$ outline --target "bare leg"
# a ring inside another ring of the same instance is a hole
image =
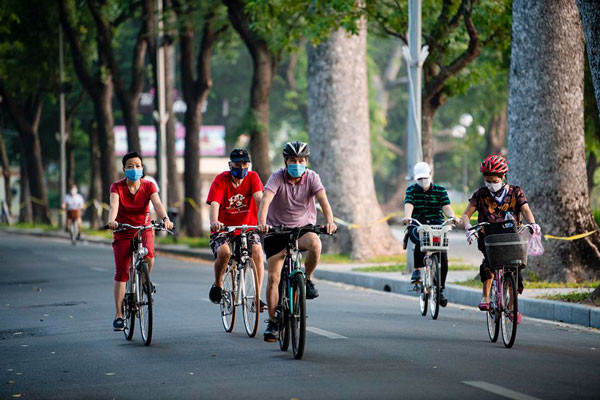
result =
[[[268,279],[266,292],[267,296],[268,312],[270,319],[274,320],[275,318],[277,304],[279,295],[278,288],[282,266],[285,256],[285,249],[279,253],[271,257],[267,260],[268,264]]]
[[[116,310],[116,318],[123,318],[122,305],[124,298],[126,290],[126,282],[114,281],[114,298]]]
[[[492,284],[492,282],[493,278],[490,278],[483,283],[483,298],[487,301],[485,302],[489,301],[489,296]]]
[[[148,266],[148,270],[149,274],[150,274],[153,268],[154,264],[154,258],[145,258],[146,263],[147,261]]]
[[[252,249],[252,256],[256,269],[258,281],[258,285],[257,292],[260,293],[262,287],[264,276],[263,253],[261,244],[253,244]]]
[[[320,257],[322,245],[320,239],[317,234],[310,232],[304,235],[298,240],[299,248],[308,252],[305,262],[306,275],[308,279],[312,279],[312,275],[318,264]]]
[[[226,267],[231,255],[231,251],[228,244],[222,244],[217,250],[217,257],[214,264],[214,271],[215,281],[214,285],[222,288],[223,275],[225,271]]]

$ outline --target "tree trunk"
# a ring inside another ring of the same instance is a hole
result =
[[[112,102],[113,91],[112,82],[109,75],[105,81],[100,94],[98,97],[93,98],[96,119],[98,123],[98,135],[101,164],[100,173],[102,184],[102,201],[109,205],[110,193],[110,185],[116,180],[117,172],[115,162],[115,142],[113,129],[114,125]]]
[[[29,189],[29,183],[24,145],[21,142],[20,165],[20,202],[19,221],[22,223],[33,223],[33,215],[30,196]]]
[[[99,140],[97,128],[94,121],[90,121],[89,132],[89,143],[90,165],[90,180],[88,200],[90,201],[90,205],[87,210],[91,229],[98,229],[102,224],[99,218],[101,209],[100,204],[102,200],[102,184],[99,170],[100,171],[102,167],[101,160],[101,152],[99,146]]]
[[[2,127],[0,125],[0,158],[2,167],[4,182],[4,186],[5,200],[8,206],[9,214],[11,214],[12,199],[12,195],[10,185],[11,175],[10,162],[7,151],[3,136]]]
[[[594,180],[595,173],[598,167],[598,161],[594,152],[592,150],[589,154],[586,166],[587,177],[588,183],[588,192],[590,192],[591,193],[595,185]]]
[[[201,196],[200,161],[200,142],[199,133],[202,119],[201,108],[201,102],[187,102],[187,109],[185,117],[185,125],[186,129],[184,163],[184,184],[186,201],[185,202],[184,212],[185,230],[188,235],[195,237],[203,235],[202,217],[199,208],[202,203]]]
[[[344,220],[360,224],[362,228],[349,230],[342,227],[335,241],[341,251],[349,254],[356,259],[366,259],[381,254],[392,254],[400,251],[400,246],[394,239],[387,223],[369,225],[383,216],[375,195],[371,155],[367,83],[366,44],[366,22],[361,21],[359,35],[350,36],[343,30],[336,31],[317,47],[309,49],[308,94],[309,135],[311,147],[311,164],[320,175],[329,197],[334,214]],[[348,168],[349,154],[352,160],[352,168]]]
[[[139,99],[139,95],[135,97],[125,95],[116,97],[119,98],[127,134],[128,151],[131,152],[135,151],[141,154],[141,146],[139,132],[138,109]]]
[[[587,177],[585,173],[585,153],[583,123],[583,38],[579,16],[575,4],[568,0],[550,0],[532,3],[524,0],[516,0],[513,5],[511,72],[509,86],[509,176],[512,183],[523,186],[533,212],[544,233],[560,236],[569,236],[598,229],[590,210]],[[541,277],[556,280],[576,280],[598,276],[600,269],[600,234],[596,233],[583,239],[572,241],[550,240],[545,242],[546,251],[543,256],[530,259],[530,265]]]
[[[508,130],[507,119],[507,110],[505,107],[500,113],[493,115],[491,122],[486,135],[486,145],[485,156],[494,154],[499,155],[505,153],[506,139]]]
[[[587,52],[590,69],[594,86],[595,96],[599,114],[600,116],[600,7],[597,0],[576,0],[581,18],[583,29],[585,35]]]

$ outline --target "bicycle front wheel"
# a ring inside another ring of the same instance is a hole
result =
[[[515,275],[511,272],[506,272],[502,278],[503,280],[503,304],[504,306],[501,315],[501,322],[502,336],[505,347],[509,348],[513,346],[516,337],[518,312],[518,296]]]
[[[278,327],[279,331],[278,340],[280,347],[281,351],[285,351],[289,348],[290,336],[290,328],[289,307],[287,297],[285,293],[287,289],[287,275],[285,278],[283,272],[282,274],[279,286],[279,292],[278,315],[277,317],[278,321]]]
[[[233,269],[229,266],[228,266],[223,278],[223,282],[222,297],[220,303],[220,312],[223,326],[226,332],[232,332],[234,327],[236,314],[235,299],[235,278]]]
[[[429,302],[428,285],[429,276],[428,267],[426,267],[421,270],[423,270],[423,274],[422,278],[421,283],[419,283],[420,288],[419,299],[420,312],[423,317],[427,314],[428,302]]]
[[[139,318],[141,335],[145,345],[149,346],[152,340],[153,320],[153,310],[152,287],[149,276],[148,267],[146,262],[142,262],[138,272],[139,276],[138,283],[139,283],[138,290],[140,302],[139,303]]]
[[[133,307],[134,303],[133,298],[134,295],[131,289],[132,284],[128,281],[127,286],[128,286],[126,294],[122,304],[122,309],[124,321],[124,333],[126,340],[132,340],[134,332],[135,324],[135,311],[133,311]]]
[[[243,318],[246,331],[249,337],[255,337],[258,328],[260,309],[260,295],[258,292],[258,279],[255,265],[252,259],[249,259],[243,269],[244,273],[244,281],[242,305],[243,307]]]
[[[77,231],[78,229],[77,224],[75,221],[71,221],[70,230],[70,234],[72,245],[76,245],[77,235]]]
[[[437,256],[431,256],[432,264],[430,268],[429,280],[430,286],[429,304],[430,312],[432,319],[436,320],[439,314],[440,304],[441,278],[439,265]]]
[[[496,342],[498,338],[500,325],[499,322],[499,315],[495,293],[496,293],[496,281],[494,278],[490,292],[490,310],[486,314],[487,325],[488,335],[491,342]]]
[[[294,276],[293,283],[293,295],[292,300],[293,309],[291,315],[290,322],[292,345],[293,354],[295,359],[301,359],[304,353],[306,332],[306,304],[305,281],[304,276],[299,273]]]

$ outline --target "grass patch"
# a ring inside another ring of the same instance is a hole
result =
[[[453,282],[451,283],[456,284],[468,287],[475,288],[482,288],[482,283],[479,278],[468,279],[470,280]]]
[[[159,243],[165,245],[163,244],[170,245],[187,245],[192,248],[205,248],[209,247],[209,243],[210,239],[207,237],[199,238],[195,238],[184,236],[178,236],[177,240],[171,235],[159,238]]]
[[[448,270],[451,271],[458,271],[475,270],[479,270],[479,267],[473,266],[474,265],[462,264],[449,264]]]
[[[395,272],[404,272],[406,269],[406,265],[400,264],[396,264],[394,265],[375,266],[363,267],[353,268],[352,271],[359,272],[384,272],[388,273]]]
[[[353,259],[347,254],[321,254],[320,262],[324,263],[333,264],[340,264],[369,263],[397,263],[399,264],[406,263],[406,253],[402,254],[389,256],[377,256],[372,258],[365,261],[357,260]]]
[[[597,281],[587,281],[579,283],[550,282],[542,281],[529,281],[525,280],[524,285],[526,289],[543,289],[566,288],[594,288],[598,286],[599,282]],[[482,283],[478,278],[469,280],[454,282],[456,284],[465,286],[470,287],[482,287]]]
[[[12,228],[23,229],[41,229],[45,231],[50,230],[57,230],[58,228],[52,225],[48,224],[25,223],[20,223],[20,222],[9,226],[8,224],[0,224],[0,226],[8,228],[8,227]]]
[[[542,296],[538,296],[537,298],[573,303],[587,304],[588,305],[592,304],[596,306],[600,306],[600,300],[590,301],[588,299],[591,293],[581,292],[577,292],[573,293],[563,294],[558,294]]]

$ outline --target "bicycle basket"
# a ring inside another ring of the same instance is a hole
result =
[[[528,243],[521,238],[519,234],[515,233],[507,233],[501,234],[489,235],[485,237],[485,244],[488,261],[492,268],[499,268],[508,265],[521,265],[524,267],[527,263],[527,257]]]
[[[448,233],[451,227],[434,226],[423,226],[418,229],[419,234],[421,251],[447,251],[449,246],[448,239]]]

